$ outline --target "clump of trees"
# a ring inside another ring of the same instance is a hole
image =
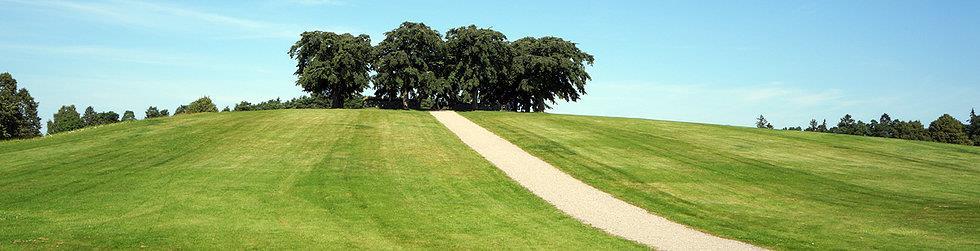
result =
[[[76,109],[75,105],[67,105],[62,107],[53,115],[53,119],[47,122],[47,132],[49,135],[80,129],[85,127],[85,123]]]
[[[834,127],[828,128],[825,119],[820,125],[815,118],[811,120],[808,127],[802,130],[804,131],[879,137],[938,142],[956,144],[980,146],[980,118],[976,115],[975,110],[971,110],[969,120],[965,124],[949,114],[944,114],[933,121],[926,127],[922,122],[913,120],[905,121],[893,119],[887,113],[880,116],[877,120],[872,119],[868,122],[856,120],[849,114],[845,114]],[[756,128],[772,128],[761,114],[757,119]],[[800,130],[800,127],[788,127],[783,130]]]
[[[83,114],[79,114],[75,105],[64,105],[53,116],[53,120],[47,121],[47,130],[48,134],[56,134],[62,132],[70,131],[87,127],[116,123],[123,121],[135,120],[135,115],[130,111],[126,111],[121,121],[119,114],[112,111],[102,112],[98,112],[91,106],[87,107]],[[126,117],[127,114],[132,117]]]
[[[337,34],[332,32],[312,31],[302,33],[300,38],[289,50],[288,55],[297,61],[296,84],[315,97],[327,97],[332,108],[348,107],[344,103],[356,98],[370,85],[374,90],[374,96],[360,99],[363,106],[408,109],[479,109],[542,112],[559,100],[577,101],[586,93],[585,85],[591,79],[585,67],[594,63],[594,57],[578,48],[575,43],[557,37],[525,38],[510,42],[504,34],[489,28],[480,28],[474,25],[450,29],[444,38],[439,32],[422,23],[404,22],[397,28],[385,33],[385,38],[376,46],[370,46],[370,38],[366,35]]]
[[[170,116],[170,112],[166,109],[160,110],[157,107],[153,106],[149,106],[147,110],[145,112],[145,119],[149,119],[161,117],[166,117]]]
[[[192,102],[187,105],[182,105],[178,107],[175,111],[174,115],[187,114],[199,113],[210,112],[218,112],[217,106],[213,102],[209,97],[205,96],[196,100]]]
[[[18,89],[17,82],[9,72],[0,73],[0,140],[31,138],[40,136],[41,120],[37,114],[38,102],[35,101],[26,88],[22,88]]]

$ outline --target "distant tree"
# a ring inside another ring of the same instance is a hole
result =
[[[241,101],[240,103],[235,105],[234,111],[248,111],[255,110],[252,104],[246,101]]]
[[[162,110],[161,109],[159,113],[160,117],[169,117],[170,115],[170,114],[169,110],[165,109]]]
[[[850,114],[846,114],[845,116],[841,118],[840,122],[838,123],[836,127],[830,129],[831,133],[845,134],[860,135],[856,127],[857,124]]]
[[[961,122],[948,114],[944,114],[930,124],[929,129],[930,136],[934,141],[947,143],[958,144],[972,145],[973,143],[967,135]]]
[[[231,110],[229,106],[227,106],[220,111],[222,112],[230,112]]]
[[[511,67],[513,56],[513,51],[505,35],[497,31],[487,28],[479,28],[473,25],[450,29],[446,34],[446,44],[449,67],[448,79],[450,83],[449,99],[452,99],[451,103],[469,103],[472,109],[477,109],[480,102],[488,102],[499,103],[503,101],[497,99],[505,94],[509,80],[509,71]]]
[[[815,119],[811,119],[811,120],[809,123],[809,127],[804,130],[806,131],[814,132],[818,131],[818,123]]]
[[[757,120],[756,124],[756,128],[767,128],[767,125],[769,125],[769,122],[765,119],[763,115],[761,115],[755,120]]]
[[[94,126],[98,124],[99,122],[99,116],[98,112],[96,112],[92,106],[88,106],[85,110],[83,115],[82,116],[83,122],[85,127]]]
[[[404,22],[400,27],[385,33],[386,38],[374,47],[375,59],[372,66],[376,74],[374,78],[375,96],[384,99],[401,99],[402,108],[409,108],[409,99],[423,99],[427,96],[433,95],[433,90],[444,90],[445,82],[444,77],[445,45],[440,34],[436,31],[423,23]]]
[[[99,125],[110,124],[119,122],[119,118],[120,118],[119,114],[116,113],[112,111],[107,111],[109,112],[102,112],[98,114],[97,124]]]
[[[800,131],[801,131],[805,130],[801,127],[785,127],[782,130]]]
[[[862,121],[858,120],[854,125],[850,134],[854,135],[865,136],[869,135],[871,130],[870,131],[870,126],[866,123]]]
[[[338,34],[332,32],[312,31],[302,33],[300,38],[289,50],[290,57],[297,60],[297,70],[293,73],[298,76],[297,84],[305,91],[331,98],[332,102],[331,108],[343,108],[345,100],[362,92],[369,84],[369,67],[371,63],[372,48],[369,36],[363,34],[356,37],[348,33]]]
[[[867,125],[868,129],[865,135],[867,136],[871,136],[878,137],[878,131],[880,130],[880,126],[877,120],[872,119]]]
[[[149,119],[154,118],[161,117],[161,113],[158,109],[157,107],[151,106],[145,111],[145,119]]]
[[[882,137],[891,138],[895,137],[896,132],[894,127],[894,123],[891,118],[887,113],[881,115],[878,121],[877,126],[875,130],[875,136]]]
[[[820,126],[819,126],[817,131],[820,132],[829,132],[829,130],[827,126],[826,119],[823,119],[823,120]]]
[[[175,114],[190,114],[197,113],[214,112],[218,112],[217,107],[209,97],[205,96],[194,101],[187,105],[183,105],[177,108]]]
[[[133,111],[127,110],[125,110],[123,115],[121,119],[121,121],[135,121],[136,119],[135,113]]]
[[[40,136],[40,119],[37,115],[37,110],[38,104],[25,88],[18,89],[17,82],[10,73],[0,73],[0,140],[19,138],[28,138]]]
[[[48,121],[47,126],[48,134],[54,134],[79,129],[85,126],[84,122],[77,111],[74,105],[69,105],[67,106],[62,106],[53,116],[53,121]]]
[[[977,116],[974,109],[971,109],[970,118],[968,122],[968,129],[969,127],[968,133],[970,137],[974,144],[980,146],[980,116]]]
[[[892,124],[895,131],[894,138],[914,140],[921,140],[928,141],[932,140],[928,131],[925,129],[923,124],[919,121],[906,121],[894,120]]]
[[[186,105],[180,105],[180,106],[176,108],[174,114],[175,116],[178,115],[186,113],[187,111],[188,106]]]
[[[575,43],[555,37],[548,37],[538,38],[526,37],[513,42],[512,46],[515,54],[510,75],[514,78],[511,82],[512,86],[505,88],[509,92],[500,94],[508,110],[517,111],[530,111],[541,112],[550,107],[549,103],[554,104],[556,100],[577,101],[585,92],[585,85],[591,78],[586,70],[586,65],[594,64],[594,57],[578,48]]]

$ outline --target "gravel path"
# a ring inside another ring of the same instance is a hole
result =
[[[645,210],[627,203],[582,182],[535,157],[509,142],[452,111],[433,111],[432,115],[455,134],[466,144],[492,163],[521,185],[567,214],[585,223],[615,235],[644,244],[657,249],[668,250],[761,250],[761,248],[737,241],[722,238],[703,233],[650,213]]]

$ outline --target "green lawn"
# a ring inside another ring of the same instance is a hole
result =
[[[252,249],[344,249],[490,249],[495,247],[565,249],[632,249],[643,248],[634,243],[618,239],[569,218],[514,183],[460,141],[425,112],[362,110],[282,110],[272,111],[185,115],[171,118],[114,124],[25,141],[0,142],[0,250],[26,248],[61,248]]]
[[[466,112],[464,116],[583,181],[652,212],[711,233],[777,249],[943,249],[976,250],[980,245],[980,147],[840,135],[634,119],[583,116],[489,112]]]

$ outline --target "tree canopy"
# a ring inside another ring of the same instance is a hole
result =
[[[182,105],[177,108],[174,115],[181,114],[187,114],[207,112],[218,112],[217,106],[213,102],[209,97],[205,96],[194,101],[187,105]],[[161,116],[166,116],[161,113]]]
[[[85,124],[76,109],[75,105],[69,105],[63,106],[53,115],[53,120],[49,120],[47,123],[47,130],[48,134],[54,134],[79,129],[85,127]]]
[[[451,84],[447,98],[453,103],[470,103],[471,109],[476,109],[480,102],[500,103],[499,97],[506,93],[508,83],[510,79],[508,74],[512,65],[513,51],[506,37],[503,33],[487,28],[479,28],[474,25],[450,29],[446,35],[446,46],[448,58],[448,80]]]
[[[385,33],[386,38],[374,48],[375,59],[372,65],[376,74],[373,79],[375,90],[375,96],[385,99],[401,99],[403,108],[408,108],[410,99],[423,99],[438,95],[446,89],[445,80],[440,76],[443,76],[445,57],[445,44],[439,32],[422,23],[404,22],[400,27]]]
[[[930,135],[934,141],[947,143],[972,145],[973,143],[968,137],[964,130],[963,123],[948,114],[944,114],[931,123],[930,122],[929,131]]]
[[[127,110],[126,110],[122,116],[121,121],[135,121],[136,119],[135,113],[133,111]]]
[[[331,32],[311,31],[302,33],[300,39],[289,50],[290,57],[297,60],[297,70],[293,73],[298,76],[297,84],[312,95],[320,95],[331,98],[332,108],[340,108],[344,106],[344,100],[359,94],[369,85],[369,70],[371,59],[372,48],[369,36],[365,35],[354,36],[348,33],[338,34]]]
[[[27,89],[23,88],[18,89],[17,82],[10,73],[0,73],[0,140],[14,139],[19,138],[28,138],[40,136],[41,120],[37,114],[38,102],[36,102],[30,94]]]
[[[576,101],[586,93],[585,85],[591,78],[586,69],[586,64],[590,65],[594,64],[594,57],[580,50],[574,43],[555,37],[548,37],[538,38],[526,37],[513,42],[513,47],[516,54],[513,60],[513,73],[515,86],[508,89],[515,93],[506,95],[509,109],[515,111],[532,111],[539,112],[551,107],[549,103],[554,104],[556,100]]]

